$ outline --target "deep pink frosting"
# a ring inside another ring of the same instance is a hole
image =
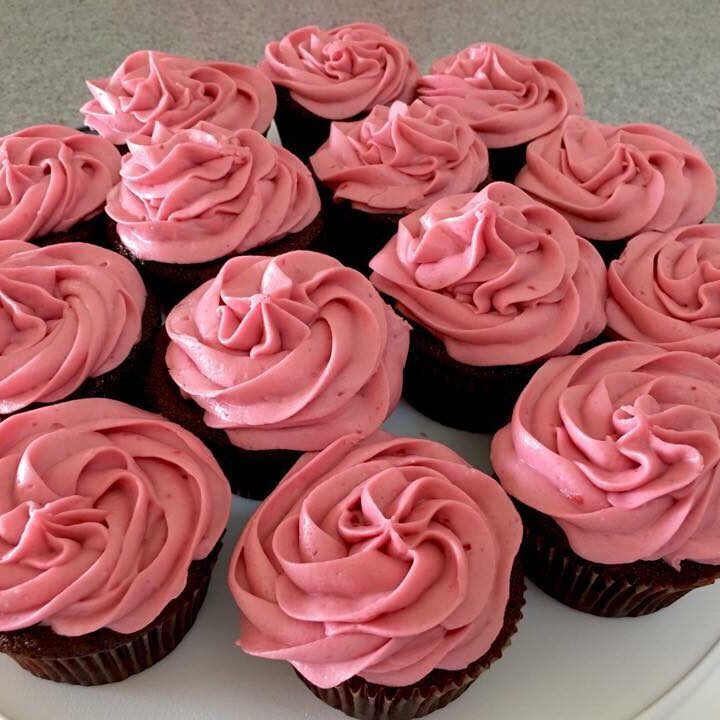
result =
[[[640,343],[620,342],[604,344],[582,355],[551,359],[536,373],[517,401],[511,423],[493,437],[491,462],[507,493],[557,521],[577,554],[592,561],[609,564],[662,559],[678,569],[682,560],[720,565],[720,365],[694,353],[672,352]]]
[[[85,243],[65,243],[39,248],[28,243],[8,241],[0,243],[0,414],[9,414],[36,402],[54,402],[69,396],[88,378],[105,374],[122,363],[140,338],[146,293],[142,279],[130,261],[112,251]]]
[[[242,253],[303,229],[314,220],[321,207],[316,186],[307,167],[288,151],[271,143],[254,130],[240,130],[230,133],[212,124],[201,122],[195,128],[174,133],[160,123],[156,125],[151,137],[139,136],[129,143],[130,152],[123,158],[120,184],[109,193],[106,212],[117,222],[117,231],[123,243],[137,258],[168,263],[200,263],[235,253]]]
[[[252,517],[236,547],[230,565],[229,584],[241,612],[240,647],[251,655],[288,661],[311,683],[327,689],[357,675],[384,686],[406,686],[417,682],[435,668],[459,671],[485,654],[501,630],[509,595],[509,578],[522,536],[520,517],[495,480],[473,468],[447,447],[427,440],[393,437],[384,432],[357,444],[357,438],[345,437],[318,454],[305,455]]]
[[[78,636],[104,628],[127,634],[143,629],[185,588],[190,562],[206,557],[223,534],[230,512],[230,486],[210,452],[192,434],[162,418],[114,400],[95,398],[62,403],[12,416],[0,424],[0,631],[12,631],[41,623],[63,636]]]
[[[503,148],[522,144],[541,136],[557,127],[568,114],[582,114],[584,106],[582,95],[575,81],[567,71],[549,60],[528,58],[504,47],[493,43],[478,43],[436,61],[428,74],[420,78],[417,91],[419,97],[428,105],[444,104],[455,108],[468,122],[490,148]]]
[[[604,125],[584,117],[569,116],[559,128],[528,145],[527,162],[515,181],[517,185],[563,214],[578,234],[593,240],[620,240],[648,230],[667,231],[679,226],[697,223],[704,219],[714,204],[717,192],[715,175],[699,150],[679,136],[659,126],[646,124],[612,126]]]
[[[265,58],[259,66],[275,84],[286,87],[295,101],[318,116],[333,120],[342,120],[370,110],[375,104],[387,104],[398,99],[408,102],[412,99],[419,73],[407,47],[378,25],[369,23],[351,23],[329,29],[312,26],[302,27],[284,36],[279,42],[268,43],[265,49]]]
[[[364,120],[346,123],[332,123],[329,139],[309,160],[317,177],[334,191],[335,200],[349,200],[355,208],[378,213],[402,213],[424,206],[445,195],[475,190],[488,176],[488,149],[454,109],[444,106],[432,108],[417,100],[410,105],[397,101],[390,106],[376,106]]]
[[[409,340],[409,328],[383,301],[365,277],[328,256],[308,251],[296,251],[272,258],[243,256],[229,260],[215,279],[203,284],[172,310],[165,326],[171,339],[166,358],[170,374],[181,391],[204,409],[207,426],[224,429],[232,443],[246,449],[318,450],[347,433],[369,434],[378,428],[398,403]]]
[[[550,355],[566,354],[579,344],[597,336],[605,327],[606,280],[604,263],[595,249],[586,240],[577,237],[563,217],[510,184],[497,182],[486,186],[480,193],[449,196],[400,220],[398,233],[371,262],[372,281],[379,290],[397,300],[401,312],[421,324],[442,341],[451,357],[469,365],[505,365],[526,363]]]
[[[192,127],[200,121],[209,121],[230,131],[248,127],[263,133],[267,130],[275,113],[277,101],[272,83],[256,68],[228,62],[207,62],[150,50],[141,50],[130,54],[110,77],[88,81],[87,85],[93,97],[81,107],[86,124],[115,144],[123,144],[138,133],[150,135],[158,121],[173,131]]]
[[[119,179],[120,155],[115,147],[105,139],[82,133],[74,129],[58,125],[37,125],[0,138],[0,240],[26,241],[55,232],[65,231],[101,212],[108,192]]]

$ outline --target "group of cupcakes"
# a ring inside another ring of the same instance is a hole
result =
[[[38,677],[87,686],[122,680],[157,663],[181,641],[199,613],[229,518],[231,492],[262,500],[233,551],[227,580],[241,613],[241,649],[259,657],[286,660],[318,698],[356,718],[412,720],[450,703],[502,654],[522,617],[524,574],[569,607],[608,617],[648,615],[720,576],[720,225],[702,224],[717,199],[715,175],[697,148],[670,131],[650,124],[608,126],[584,116],[583,96],[570,73],[555,64],[483,42],[438,60],[422,76],[407,47],[376,24],[355,23],[331,29],[303,27],[268,45],[257,68],[141,50],[129,56],[110,77],[89,81],[83,129],[38,125],[0,139],[0,650]],[[433,440],[395,437],[379,429],[403,396],[428,417],[463,430],[492,433],[493,479]],[[265,138],[274,117],[284,147]]]

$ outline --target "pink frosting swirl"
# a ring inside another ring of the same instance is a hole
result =
[[[252,655],[289,661],[304,677],[319,687],[332,687],[355,675],[386,686],[406,686],[417,682],[435,668],[459,671],[484,655],[501,630],[509,593],[509,578],[522,536],[521,521],[511,502],[494,480],[472,467],[445,446],[426,440],[393,437],[384,432],[357,444],[357,438],[345,437],[319,454],[305,455],[252,517],[236,547],[230,564],[229,585],[242,613],[239,646]]]
[[[0,243],[0,414],[8,414],[36,402],[54,402],[69,396],[88,378],[105,374],[122,363],[140,338],[146,293],[141,277],[130,261],[109,250],[85,243],[65,243],[39,248],[28,243],[9,241]]]
[[[720,365],[695,353],[669,352],[653,346],[627,342],[604,344],[582,355],[550,359],[534,376],[517,401],[511,423],[494,436],[490,460],[507,493],[557,521],[577,554],[592,561],[609,564],[662,559],[678,569],[682,560],[720,565]]]
[[[680,228],[668,233],[650,232],[635,237],[628,244],[619,260],[612,263],[608,271],[609,298],[607,304],[608,324],[611,330],[624,339],[654,344],[669,350],[684,350],[698,353],[720,361],[720,225],[708,224]]]
[[[400,220],[398,233],[371,262],[372,281],[379,290],[397,300],[402,313],[420,323],[442,341],[451,357],[466,364],[491,366],[526,363],[550,355],[561,355],[598,335],[605,326],[604,306],[606,295],[605,267],[598,253],[586,240],[577,237],[565,220],[553,210],[538,203],[516,187],[505,183],[492,183],[478,193],[449,196]]]
[[[308,26],[293,31],[277,42],[270,42],[265,49],[265,58],[259,66],[275,84],[289,88],[292,99],[316,115],[331,120],[342,120],[370,110],[374,105],[387,104],[398,99],[408,102],[412,99],[419,73],[407,47],[378,25],[369,23],[352,23],[330,29]]]
[[[150,50],[141,50],[130,54],[110,77],[88,81],[87,85],[93,97],[80,108],[87,125],[115,144],[123,144],[138,133],[151,134],[156,123],[160,122],[174,131],[189,128],[201,121],[209,121],[230,131],[248,127],[263,133],[267,130],[275,113],[277,101],[272,83],[256,68],[228,62],[207,62]]]
[[[329,139],[309,160],[318,178],[333,189],[335,200],[349,200],[354,207],[370,212],[383,213],[401,213],[422,207],[445,195],[475,190],[488,175],[488,155],[486,147],[455,110],[445,106],[431,108],[417,100],[409,105],[397,100],[390,106],[376,106],[366,118],[356,122],[332,124]]]
[[[120,183],[107,196],[107,213],[116,221],[119,238],[137,258],[168,263],[199,263],[246,251],[303,229],[314,220],[320,209],[320,199],[310,172],[302,162],[288,151],[271,143],[254,130],[240,130],[230,133],[212,124],[201,122],[194,128],[174,133],[161,124],[157,124],[151,137],[139,136],[129,143],[130,152],[123,158]]]
[[[594,240],[620,240],[648,230],[667,231],[677,227],[702,221],[710,211],[715,201],[717,190],[714,173],[698,149],[679,136],[659,126],[646,124],[612,126],[604,125],[584,117],[569,116],[559,128],[528,145],[527,162],[515,181],[517,185],[563,214],[578,234]]]
[[[143,629],[185,588],[190,562],[207,556],[221,537],[229,516],[230,494],[228,482],[210,452],[191,433],[157,416],[117,401],[95,398],[58,404],[16,415],[0,423],[0,566],[0,631],[12,631],[43,623],[62,636],[78,636],[104,628],[127,634]]]
[[[26,241],[55,232],[67,231],[79,222],[89,219],[102,211],[107,193],[119,179],[120,155],[115,147],[105,139],[59,125],[37,125],[0,138],[0,241],[11,240]]]
[[[246,449],[318,450],[339,437],[354,431],[366,436],[376,430],[398,403],[409,342],[409,328],[381,299],[367,279],[328,256],[308,251],[296,251],[273,258],[246,256],[230,259],[215,279],[202,285],[172,310],[165,324],[171,340],[166,357],[169,373],[182,392],[203,408],[207,426],[224,429],[232,443]]]
[[[549,60],[528,58],[500,45],[489,43],[478,43],[436,61],[428,74],[420,78],[417,90],[418,96],[428,105],[444,104],[455,108],[468,122],[490,148],[503,148],[522,144],[541,136],[557,127],[570,114],[582,114],[584,107],[582,95],[575,81],[567,71]]]

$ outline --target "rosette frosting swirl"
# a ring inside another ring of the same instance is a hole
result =
[[[428,105],[444,104],[455,108],[482,138],[489,148],[503,148],[522,144],[541,136],[557,127],[570,114],[582,114],[584,107],[582,95],[575,81],[567,71],[549,60],[528,58],[504,47],[493,43],[478,43],[435,61],[428,75],[420,77],[416,94]]]
[[[715,175],[700,151],[679,136],[659,126],[650,124],[604,125],[585,117],[569,116],[561,126],[547,135],[532,142],[527,148],[527,163],[515,181],[517,185],[563,214],[578,234],[593,240],[620,240],[645,231],[664,231],[702,221],[710,211],[716,199],[717,189]]]
[[[409,340],[409,328],[383,301],[366,278],[328,256],[308,251],[296,251],[272,258],[243,256],[229,260],[215,279],[201,286],[175,307],[166,320],[166,328],[171,341],[165,358],[171,376],[183,394],[190,397],[205,411],[205,424],[225,430],[232,443],[246,449],[317,450],[345,434],[355,432],[368,435],[377,429],[398,403]]]
[[[461,670],[485,654],[501,630],[509,593],[509,577],[523,535],[519,516],[497,483],[439,443],[379,433],[357,445],[357,438],[345,437],[321,453],[304,456],[253,516],[236,547],[230,565],[229,584],[241,612],[240,647],[252,655],[289,661],[304,677],[319,687],[332,687],[357,674],[372,683],[393,686],[412,685],[434,669]]]
[[[462,363],[479,366],[522,364],[550,355],[566,354],[579,344],[596,337],[605,327],[606,272],[598,252],[584,239],[577,237],[563,217],[508,183],[492,183],[478,193],[449,196],[400,220],[398,233],[371,262],[372,281],[379,290],[397,300],[401,313],[421,324],[443,342],[449,355]]]
[[[592,561],[609,564],[662,559],[678,569],[683,560],[720,565],[720,365],[695,353],[671,352],[641,343],[617,342],[602,345],[582,355],[550,359],[533,377],[516,404],[511,422],[493,438],[491,462],[508,494],[558,521],[575,553]]]
[[[102,211],[107,193],[119,180],[120,155],[115,147],[105,139],[59,125],[37,125],[0,138],[0,240],[26,241],[55,232],[67,231],[79,222],[89,219]]]
[[[130,54],[110,77],[87,81],[87,86],[93,97],[80,108],[87,125],[115,144],[124,144],[136,134],[151,134],[158,121],[173,130],[189,128],[201,121],[207,121],[231,131],[249,127],[263,133],[267,130],[275,113],[277,101],[272,83],[256,68],[228,62],[207,62],[150,50],[141,50]]]
[[[16,415],[0,423],[0,608],[0,631],[12,631],[43,623],[62,636],[78,636],[104,628],[127,634],[143,629],[185,588],[190,562],[207,556],[221,537],[229,516],[230,494],[228,482],[210,452],[191,433],[157,416],[117,401],[95,398],[58,404]]]
[[[348,119],[379,104],[387,104],[398,99],[408,102],[412,99],[419,73],[407,47],[378,25],[369,23],[351,23],[330,29],[308,26],[293,31],[277,42],[270,42],[265,49],[265,57],[259,66],[275,84],[288,88],[295,101],[318,116],[332,120]]]
[[[0,414],[9,414],[35,402],[56,402],[73,393],[86,379],[104,374],[121,364],[141,337],[146,291],[141,277],[130,261],[109,250],[85,243],[62,243],[42,248],[26,243],[7,241],[0,244]]]
[[[375,213],[401,213],[424,206],[444,195],[475,190],[488,176],[488,149],[454,109],[444,106],[432,108],[417,100],[409,105],[397,100],[390,106],[376,106],[367,117],[360,121],[345,123],[332,123],[329,139],[311,158],[310,162],[317,177],[332,189],[336,200],[349,200],[354,207]]]
[[[230,133],[212,124],[201,122],[194,128],[174,133],[161,124],[156,125],[151,137],[139,136],[129,143],[130,152],[123,158],[120,183],[108,195],[107,212],[117,223],[117,231],[122,242],[137,258],[168,263],[196,263],[209,261],[233,253],[241,253],[303,229],[315,219],[320,209],[320,199],[310,172],[302,162],[288,151],[271,143],[254,130],[240,130]]]

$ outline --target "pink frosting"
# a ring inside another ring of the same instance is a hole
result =
[[[568,114],[582,114],[584,106],[582,95],[572,76],[562,68],[549,60],[528,58],[500,45],[489,43],[478,43],[436,61],[428,74],[420,78],[417,91],[419,97],[428,105],[444,104],[455,108],[479,134],[489,148],[503,148],[522,144],[541,136],[557,127]]]
[[[521,519],[495,480],[473,468],[445,446],[426,440],[393,437],[382,432],[360,443],[353,437],[343,438],[319,454],[305,455],[252,517],[236,547],[230,564],[229,585],[242,613],[239,645],[251,655],[288,661],[313,684],[328,688],[356,675],[388,687],[414,684],[434,669],[461,670],[485,654],[501,630],[509,595],[509,578],[522,536]]]
[[[527,162],[515,181],[517,185],[563,214],[579,235],[596,240],[620,240],[648,230],[664,231],[702,221],[710,211],[715,201],[717,190],[714,173],[698,149],[679,136],[659,126],[646,124],[612,126],[604,125],[584,117],[569,116],[559,128],[528,145]]]
[[[182,392],[205,410],[205,424],[225,430],[232,444],[248,449],[318,450],[345,434],[355,432],[366,436],[377,429],[398,403],[409,340],[408,325],[391,311],[364,276],[324,254],[300,250],[272,258],[247,256],[230,259],[215,279],[203,284],[171,311],[165,325],[171,340],[166,357],[169,373]]]
[[[720,365],[695,353],[671,352],[652,346],[625,341],[602,345],[582,355],[550,359],[534,376],[517,401],[511,422],[492,439],[491,462],[507,493],[557,521],[577,554],[592,561],[609,564],[662,559],[678,569],[682,560],[720,565]]]
[[[720,363],[720,225],[708,224],[685,227],[667,233],[651,232],[638,235],[629,242],[619,261],[613,262],[608,271],[609,296],[607,304],[608,325],[616,334],[625,339],[655,344],[669,350],[686,350],[708,356]]]
[[[137,258],[168,263],[198,263],[249,250],[303,229],[314,220],[320,209],[320,199],[310,172],[302,162],[288,151],[271,143],[254,130],[240,130],[230,133],[212,124],[201,122],[195,128],[174,133],[160,123],[156,125],[151,137],[139,136],[129,143],[130,152],[123,158],[120,183],[108,195],[107,212],[117,223],[117,231],[123,243]]]
[[[526,363],[550,355],[562,355],[599,334],[605,327],[604,305],[606,294],[605,266],[596,250],[584,239],[578,238],[561,215],[536,201],[514,186],[498,182],[489,184],[480,193],[449,196],[400,220],[398,233],[371,262],[372,281],[379,290],[398,301],[401,312],[426,328],[443,342],[449,355],[464,364],[493,366]]]
[[[9,240],[26,241],[55,232],[67,231],[75,225],[100,213],[109,190],[119,179],[120,155],[115,147],[105,139],[59,125],[36,125],[0,138],[0,241]]]
[[[12,631],[41,623],[63,636],[78,636],[104,628],[127,634],[143,629],[185,588],[190,562],[207,556],[221,537],[230,513],[230,487],[211,453],[191,433],[157,416],[117,401],[95,398],[62,403],[13,416],[0,425],[0,631]]]
[[[318,178],[333,190],[336,201],[349,200],[355,208],[378,213],[401,213],[422,207],[445,195],[475,190],[488,176],[488,155],[486,147],[455,110],[445,106],[431,108],[418,100],[409,105],[397,100],[390,107],[377,105],[365,119],[348,123],[332,123],[329,139],[309,160]]]
[[[105,374],[122,363],[140,338],[146,293],[141,277],[130,261],[112,251],[85,243],[65,243],[39,248],[28,243],[8,241],[0,243],[0,414],[9,414],[36,402],[54,402],[69,396],[88,378]]]
[[[88,81],[87,85],[93,97],[81,107],[86,124],[116,144],[123,144],[138,133],[151,134],[156,123],[160,122],[174,131],[189,128],[201,121],[209,121],[230,131],[248,127],[263,132],[267,130],[275,113],[277,101],[272,83],[256,68],[228,62],[207,62],[150,50],[141,50],[130,54],[110,77]]]
[[[378,104],[387,104],[398,99],[408,102],[412,99],[419,73],[407,47],[391,36],[381,26],[369,23],[351,23],[330,29],[308,26],[293,31],[277,42],[270,42],[265,49],[265,58],[259,66],[275,84],[289,88],[292,99],[318,116],[333,120],[347,119],[366,111]]]

